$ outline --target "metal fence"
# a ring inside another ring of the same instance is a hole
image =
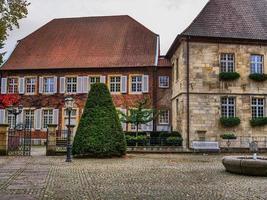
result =
[[[148,137],[148,138],[141,140],[127,140],[126,138],[127,145],[128,147],[145,146],[149,147],[154,146],[182,146],[182,139],[178,138],[177,137],[177,141],[173,141],[171,142],[167,140],[167,137]]]
[[[68,130],[57,130],[56,133],[56,151],[59,152],[66,152],[67,144],[67,140]]]

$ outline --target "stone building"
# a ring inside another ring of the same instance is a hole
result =
[[[173,66],[173,90],[172,99],[173,129],[181,132],[185,141],[184,145],[190,148],[192,140],[203,140],[218,141],[221,134],[232,132],[238,136],[251,136],[256,137],[267,136],[266,115],[266,106],[267,84],[266,80],[267,64],[264,59],[267,55],[267,0],[261,0],[254,1],[248,0],[210,0],[201,12],[188,28],[178,36],[167,53],[167,57],[170,59]],[[221,122],[221,118],[231,120],[240,118],[240,124],[230,127]],[[252,125],[251,119],[257,122]]]
[[[124,112],[135,106],[137,101],[143,98],[150,98],[150,108],[154,108],[162,111],[161,115],[151,123],[142,126],[141,129],[145,131],[169,131],[171,127],[171,66],[169,60],[159,55],[159,36],[128,16],[109,16],[105,17],[70,18],[53,20],[18,42],[17,46],[7,61],[1,68],[1,94],[20,94],[23,113],[18,118],[18,124],[30,120],[33,136],[37,142],[46,138],[47,124],[58,124],[58,129],[65,129],[67,118],[64,107],[64,96],[71,95],[75,100],[75,107],[71,116],[71,122],[77,125],[83,111],[84,106],[91,84],[98,82],[107,84],[112,95],[116,107]],[[14,116],[9,114],[6,110],[0,110],[0,123],[9,123],[11,128],[14,127]],[[135,126],[123,124],[124,131],[135,131]]]

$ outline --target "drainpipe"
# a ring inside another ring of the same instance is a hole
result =
[[[187,37],[186,41],[187,49],[187,57],[186,55],[187,61],[186,60],[187,64],[187,67],[186,65],[187,73],[186,71],[187,77],[186,76],[187,81],[187,87],[186,91],[187,101],[187,148],[190,149],[190,62],[189,64],[190,60],[190,56],[189,43],[190,37]]]

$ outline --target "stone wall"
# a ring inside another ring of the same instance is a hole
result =
[[[227,132],[235,132],[237,136],[267,136],[267,126],[263,127],[252,128],[250,124],[251,115],[251,97],[267,97],[267,82],[259,83],[249,79],[250,69],[250,54],[259,54],[267,56],[267,47],[258,45],[225,44],[219,43],[210,43],[190,42],[190,129],[190,141],[201,139],[204,134],[207,140],[218,140],[220,135]],[[173,120],[173,129],[181,131],[186,141],[186,91],[186,42],[182,42],[172,58],[172,62],[174,66],[173,76],[175,76],[175,63],[177,58],[179,58],[179,80],[174,79],[173,84],[172,104]],[[236,98],[236,116],[240,118],[241,122],[239,126],[232,128],[224,128],[219,122],[221,115],[221,96],[232,96]],[[228,82],[219,81],[220,66],[220,53],[235,53],[235,69],[241,76],[239,80]],[[264,71],[267,72],[267,62],[264,63]],[[177,98],[179,103],[177,108]]]

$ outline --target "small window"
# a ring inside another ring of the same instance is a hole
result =
[[[92,86],[93,84],[100,83],[100,76],[91,76],[93,77],[89,77],[89,85]]]
[[[44,93],[54,93],[54,86],[55,82],[54,81],[54,77],[45,77],[43,80],[43,89]]]
[[[260,118],[265,116],[265,100],[262,98],[252,98],[252,116],[253,120],[255,118]]]
[[[159,79],[159,87],[162,88],[169,88],[169,77],[167,76],[160,76]]]
[[[235,61],[234,56],[235,58],[234,54],[224,53],[222,54],[221,55],[220,60],[221,72],[234,72],[235,70]]]
[[[36,90],[36,78],[27,78],[25,79],[26,87],[26,93],[29,94],[35,94]]]
[[[114,76],[110,77],[110,91],[114,93],[122,91],[121,90],[121,77],[119,76]]]
[[[134,124],[130,124],[130,130],[132,131],[136,131],[137,130],[137,126]],[[138,126],[138,131],[142,131],[142,127],[140,123]]]
[[[18,78],[8,78],[8,93],[12,94],[17,93],[18,93]]]
[[[77,118],[78,110],[76,109],[72,109],[71,111],[70,124],[72,125],[76,125],[77,123]],[[65,108],[64,113],[64,122],[65,128],[66,128],[69,122],[68,119],[69,119],[67,110]]]
[[[132,76],[131,79],[131,91],[134,92],[142,92],[142,76]]]
[[[53,122],[53,110],[51,109],[44,109],[42,115],[43,113],[43,119],[42,117],[43,121],[42,126],[43,128],[47,128],[48,123],[49,124],[52,124]]]
[[[221,100],[221,113],[222,117],[226,117],[227,118],[231,117],[235,117],[235,98],[233,97],[223,97]]]
[[[7,113],[7,121],[10,128],[10,129],[14,129],[15,127],[15,116],[12,114],[8,112]]]
[[[167,110],[162,110],[164,111],[160,111],[159,118],[159,124],[164,125],[170,124],[169,123],[169,111]]]
[[[251,55],[251,74],[263,74],[263,63],[264,57],[261,55]]]
[[[34,128],[34,110],[26,109],[28,110],[24,110],[24,119],[25,125],[27,129],[30,129]]]
[[[179,111],[179,99],[176,99],[176,113],[178,117]]]
[[[67,93],[76,93],[77,91],[77,77],[67,77],[66,80],[66,89]]]

